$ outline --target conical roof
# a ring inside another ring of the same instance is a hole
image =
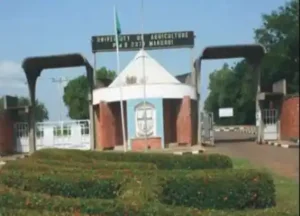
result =
[[[143,57],[144,59],[144,66],[146,81],[147,84],[172,83],[176,84],[177,83],[181,83],[173,76],[160,64],[145,51],[141,49],[136,55],[124,69],[119,75],[108,87],[117,87],[121,84],[125,85],[134,84],[144,84],[143,73]]]

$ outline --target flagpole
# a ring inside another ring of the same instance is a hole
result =
[[[142,59],[142,64],[143,82],[143,96],[144,114],[144,122],[146,130],[145,137],[144,136],[145,144],[145,148],[146,152],[148,148],[148,144],[147,127],[147,115],[145,107],[146,107],[146,81],[145,56],[143,56]],[[146,50],[145,49],[144,36],[144,2],[145,1],[141,0],[141,35],[142,47],[142,51]]]
[[[123,84],[121,80],[120,87],[120,103],[121,117],[122,131],[123,145],[123,149],[125,153],[127,151],[126,140],[125,126],[124,115],[123,98],[122,86]],[[120,65],[119,48],[119,36],[117,30],[116,10],[116,5],[114,8],[114,20],[115,30],[116,50],[117,69],[117,74],[120,75]]]

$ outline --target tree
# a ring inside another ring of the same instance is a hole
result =
[[[111,80],[115,79],[116,75],[116,72],[112,70],[110,70],[104,67],[102,67],[96,71],[96,78],[99,82],[100,81],[104,79],[107,79]]]
[[[211,73],[209,79],[209,89],[210,91],[204,105],[204,109],[209,112],[213,112],[215,122],[220,125],[245,124],[254,124],[255,120],[255,97],[256,91],[255,84],[250,68],[245,60],[243,60],[230,68],[227,64],[224,64],[222,68]],[[234,111],[234,116],[229,118],[219,118],[218,113],[219,108],[224,108],[227,107],[232,107]]]
[[[64,90],[64,94],[63,99],[65,104],[68,108],[68,114],[71,119],[75,119],[77,120],[84,119],[88,119],[89,115],[88,104],[88,82],[86,76],[82,75],[70,81],[67,85]],[[102,67],[96,71],[96,79],[99,83],[100,82],[105,79],[108,80],[112,80],[116,77],[116,73],[115,72],[104,67]]]
[[[49,119],[48,112],[48,111],[44,104],[36,100],[36,121],[41,122],[42,122]],[[29,100],[30,102],[29,98],[25,97],[18,97],[18,105],[21,106],[27,106],[30,104]],[[27,122],[28,120],[28,115],[24,113],[23,113],[19,115],[18,121],[23,122]],[[3,110],[4,106],[3,101],[4,103],[3,98],[0,98],[0,111]]]
[[[271,12],[271,14],[265,14],[262,16],[263,26],[255,30],[255,37],[256,41],[264,45],[267,50],[267,54],[263,61],[262,70],[263,71],[262,80],[263,85],[268,86],[272,85],[272,83],[281,79],[286,79],[287,83],[287,89],[288,93],[292,93],[299,92],[299,0],[291,0],[283,6]]]

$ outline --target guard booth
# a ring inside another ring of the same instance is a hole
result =
[[[261,113],[257,113],[257,117],[256,126],[261,129],[261,142],[272,141],[280,139],[280,116],[283,99],[286,94],[286,80],[282,79],[272,85],[272,90],[267,92],[260,92],[258,95],[258,99]]]

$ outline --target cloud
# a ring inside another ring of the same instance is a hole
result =
[[[22,88],[26,87],[26,80],[25,75],[21,66],[21,64],[13,61],[7,61],[3,60],[5,61],[0,61],[0,87],[11,88]]]
[[[0,61],[0,74],[1,78],[3,76],[11,77],[9,76],[18,76],[22,75],[23,71],[22,70],[21,64],[13,61]]]

